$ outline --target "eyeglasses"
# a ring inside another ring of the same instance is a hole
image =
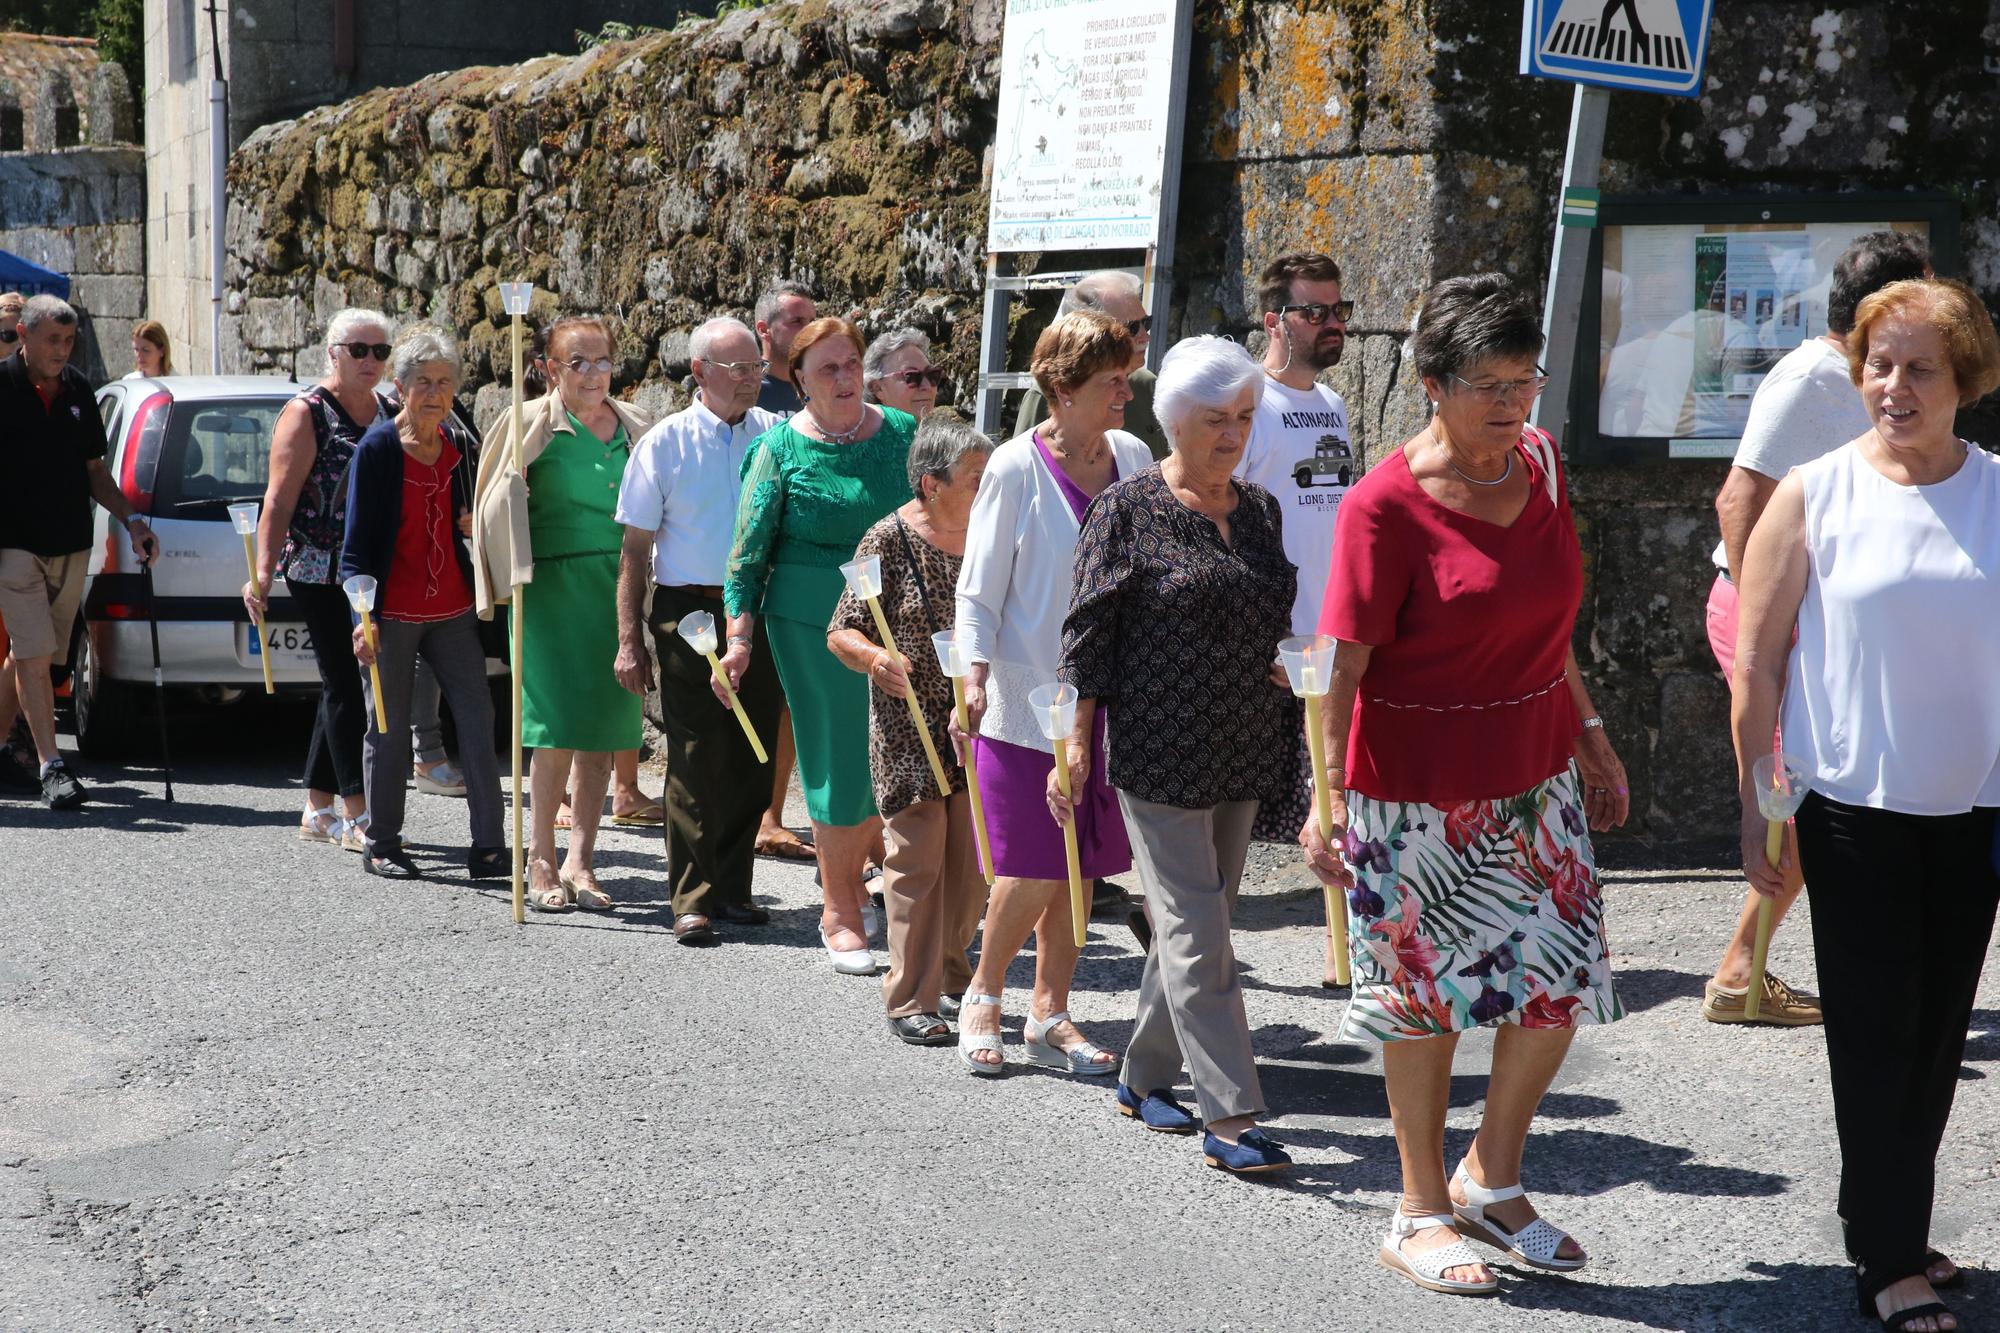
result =
[[[740,381],[754,376],[761,377],[769,368],[771,364],[769,360],[761,358],[753,361],[735,362],[703,362],[727,372],[731,377]]]
[[[1497,381],[1475,384],[1454,373],[1448,377],[1458,382],[1477,404],[1489,406],[1518,395],[1525,400],[1532,400],[1540,394],[1549,382],[1545,372],[1520,380]]]
[[[1325,323],[1330,316],[1344,324],[1351,320],[1355,307],[1354,301],[1343,300],[1332,303],[1304,303],[1282,305],[1279,312],[1281,316],[1296,311],[1307,325],[1317,326]]]
[[[944,380],[944,373],[934,367],[922,369],[910,369],[886,374],[881,378],[898,380],[907,388],[914,390],[921,384],[926,383],[934,388],[940,386]]]
[[[599,374],[609,373],[614,368],[614,362],[609,358],[603,357],[592,359],[576,357],[558,360],[558,364],[565,366],[575,373],[582,374],[594,373]]]
[[[354,360],[362,360],[371,355],[378,361],[387,361],[393,349],[389,343],[370,343],[355,341],[332,345],[345,350]]]
[[[1126,321],[1125,326],[1130,336],[1135,339],[1141,335],[1149,333],[1153,322],[1153,317],[1149,314],[1137,319]]]

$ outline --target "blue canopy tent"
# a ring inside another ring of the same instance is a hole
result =
[[[7,251],[0,250],[0,291],[17,291],[26,296],[48,294],[67,300],[71,289],[69,276],[48,269]]]

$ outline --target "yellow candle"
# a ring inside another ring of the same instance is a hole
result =
[[[1317,821],[1321,837],[1337,857],[1341,850],[1334,845],[1330,807],[1330,776],[1327,772],[1320,695],[1308,692],[1305,697],[1309,751],[1312,767]],[[1351,980],[1345,895],[1333,885],[1323,885],[1329,929],[1335,937],[1334,964],[1337,985],[1349,985]],[[1304,682],[1310,690],[1313,684],[1314,669],[1309,666],[1304,669]]]
[[[1089,906],[1083,887],[1073,808],[1071,819],[1062,825],[1071,897],[1075,945],[1080,948],[1086,944]],[[1065,798],[1072,798],[1070,771],[1065,754],[1065,739],[1059,734],[1052,743],[1059,789]],[[1060,708],[1051,705],[1051,731],[1060,729]]]
[[[978,784],[975,755],[971,739],[969,716],[962,677],[954,676],[952,680],[956,712],[960,731],[967,736],[964,759],[971,815],[978,857],[983,878],[989,889],[994,885],[995,877],[986,823],[984,819],[982,799]]]
[[[275,693],[272,669],[270,662],[270,645],[264,635],[264,616],[259,612],[253,616],[253,624],[258,637],[259,655],[267,696]],[[251,584],[255,587],[257,583],[253,542],[254,533],[243,533],[243,540],[247,567]]]

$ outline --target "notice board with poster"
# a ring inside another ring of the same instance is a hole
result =
[[[1005,14],[989,211],[988,252],[1151,248],[1160,238],[1166,180],[1177,173],[1181,104],[1176,97],[1176,58],[1187,42],[1184,0],[1008,0]]]
[[[1927,240],[1939,275],[1954,275],[1958,264],[1958,204],[1943,193],[1710,198],[1604,197],[1593,238],[1578,339],[1567,453],[1579,461],[1634,462],[1662,459],[1727,459],[1733,457],[1756,389],[1779,359],[1809,339],[1826,334],[1826,300],[1834,264],[1854,238],[1884,228],[1911,232]]]

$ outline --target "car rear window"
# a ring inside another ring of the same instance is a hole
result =
[[[171,410],[155,476],[154,501],[156,513],[178,512],[185,516],[212,509],[218,518],[227,503],[263,497],[267,483],[271,440],[278,417],[290,396],[278,398],[176,402]]]

